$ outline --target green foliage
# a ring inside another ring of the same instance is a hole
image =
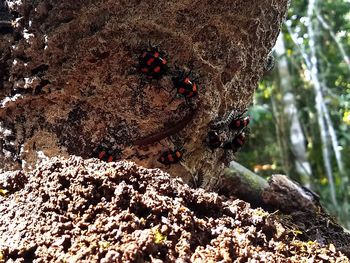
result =
[[[342,46],[346,56],[350,57],[350,2],[345,0],[318,0],[312,17],[307,17],[308,1],[304,0],[294,0],[290,8],[285,27],[282,29],[286,51],[284,55],[288,61],[288,69],[291,76],[291,83],[292,91],[295,97],[298,117],[302,125],[302,129],[306,140],[308,157],[312,168],[312,188],[319,192],[324,204],[345,226],[350,227],[350,162],[348,158],[350,151],[350,61],[345,61],[344,53],[341,52],[340,46]],[[247,144],[239,154],[238,161],[251,169],[269,164],[270,170],[256,169],[260,174],[285,173],[298,178],[293,167],[293,154],[285,143],[289,128],[283,118],[283,90],[279,87],[280,81],[285,76],[279,76],[278,70],[275,70],[273,75],[268,76],[260,83],[255,96],[255,105],[249,110],[252,117],[250,138]],[[339,144],[338,146],[344,163],[344,173],[340,171],[331,145],[326,145],[331,153],[331,162],[335,185],[338,208],[331,204],[330,189],[324,166],[324,158],[320,141],[320,134],[315,103],[314,83],[310,79],[310,74],[305,58],[311,60],[310,43],[307,27],[310,22],[315,30],[316,46],[315,52],[317,59],[318,78],[323,88],[322,93],[334,127]],[[325,26],[320,19],[324,20],[329,27]],[[293,39],[290,32],[295,34]],[[278,62],[280,58],[276,58],[278,68]]]
[[[239,161],[245,164],[246,166],[256,170],[256,165],[272,165],[274,172],[281,171],[282,173],[282,165],[280,160],[278,143],[276,145],[276,137],[275,120],[270,107],[271,94],[273,93],[273,86],[268,84],[267,82],[263,82],[259,87],[255,97],[256,103],[249,111],[251,118],[250,128],[252,131],[246,144],[239,155]],[[269,174],[270,169],[266,171],[262,170],[260,174]]]

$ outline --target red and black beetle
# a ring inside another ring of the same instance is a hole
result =
[[[146,76],[147,79],[152,80],[159,80],[167,73],[168,69],[167,65],[167,61],[163,52],[159,51],[158,48],[150,46],[148,49],[144,49],[138,59],[138,68],[141,73]]]
[[[208,147],[212,150],[219,148],[222,144],[222,140],[220,136],[217,131],[210,130],[207,135],[205,142]]]
[[[109,153],[103,150],[104,151],[99,152],[98,154],[98,158],[101,160],[108,162],[112,162],[113,160],[113,156],[111,155],[109,155]]]
[[[227,141],[223,144],[223,149],[227,150],[231,150],[234,152],[236,152],[243,146],[247,139],[247,132],[243,131],[242,132],[235,136],[234,139]]]
[[[182,159],[184,152],[184,150],[182,149],[178,149],[170,150],[171,149],[164,151],[158,159],[159,162],[165,165],[169,165],[179,163]]]
[[[213,123],[210,127],[214,130],[218,130],[222,129],[226,126],[227,126],[232,130],[240,130],[246,128],[250,122],[250,116],[243,117],[247,110],[242,111],[244,112],[239,112],[239,111],[235,109],[236,110],[232,110],[226,118],[226,119]]]
[[[173,83],[174,87],[173,89],[176,89],[177,94],[178,94],[184,97],[186,101],[198,95],[198,88],[196,83],[196,79],[192,79],[190,78],[191,72],[185,75],[184,71],[177,76],[172,78]]]
[[[234,130],[240,130],[247,127],[249,125],[250,121],[250,116],[245,116],[247,117],[242,117],[234,118],[228,125],[229,129]]]
[[[110,162],[118,160],[120,157],[121,151],[118,149],[115,150],[111,149],[107,149],[107,148],[100,145],[101,146],[98,146],[94,153],[94,157],[95,157],[106,162]]]

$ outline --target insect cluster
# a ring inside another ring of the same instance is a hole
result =
[[[249,132],[248,126],[250,122],[250,115],[245,116],[246,110],[242,112],[236,111],[238,110],[234,110],[229,113],[229,115],[224,119],[211,124],[210,129],[205,140],[205,145],[213,151],[218,148],[222,148],[226,150],[230,150],[236,152],[243,146],[247,139]],[[225,140],[223,138],[222,133],[226,132],[228,131],[229,135],[229,139]]]
[[[190,100],[198,95],[197,78],[193,77],[192,71],[187,72],[184,70],[179,70],[176,66],[174,71],[169,65],[165,53],[161,51],[156,47],[149,45],[148,47],[143,49],[138,57],[138,62],[136,66],[136,71],[141,77],[141,81],[145,80],[150,83],[154,80],[157,81],[170,74],[173,86],[169,92],[177,91],[171,100],[170,103],[178,96],[183,97],[188,105]],[[159,162],[165,165],[169,165],[179,163],[182,159],[185,150],[181,147],[175,147],[175,149],[169,149],[161,153],[160,157],[158,159]],[[96,150],[94,156],[100,159],[108,162],[116,160],[116,155],[113,151],[109,151],[106,147],[99,146]]]
[[[170,103],[178,96],[183,97],[188,105],[190,100],[198,95],[198,88],[197,83],[198,79],[193,77],[191,69],[189,72],[179,70],[177,67],[173,71],[169,66],[165,53],[161,51],[156,47],[149,45],[149,47],[142,50],[138,58],[138,64],[136,65],[137,73],[141,76],[141,80],[146,79],[150,84],[153,80],[158,81],[164,77],[170,75],[173,86],[169,92],[176,90],[176,93],[171,100]],[[246,110],[242,111],[234,110],[229,113],[227,117],[210,125],[210,129],[204,142],[207,147],[213,151],[219,148],[231,151],[235,153],[242,147],[247,139],[249,131],[248,127],[250,120],[250,115],[245,116]],[[172,149],[169,148],[161,153],[158,160],[161,164],[169,166],[178,163],[183,160],[185,149],[177,143],[173,143],[176,147]],[[95,152],[95,157],[108,162],[115,161],[121,153],[109,150],[105,147],[99,146]]]
[[[138,59],[137,71],[142,75],[149,81],[155,80],[159,80],[169,74],[172,75],[172,79],[173,87],[170,92],[176,89],[176,94],[170,102],[174,100],[177,95],[183,96],[188,104],[188,100],[198,95],[198,90],[196,82],[198,79],[192,77],[192,70],[187,73],[183,70],[181,71],[176,67],[173,71],[168,65],[165,53],[159,50],[157,47],[150,46],[146,49],[142,50],[142,52]]]
[[[173,87],[170,91],[177,90],[175,95],[170,102],[170,103],[179,95],[185,98],[187,105],[189,100],[193,98],[198,95],[197,79],[192,77],[192,70],[187,73],[183,70],[181,71],[176,68],[175,71],[170,69],[167,63],[164,52],[159,51],[158,47],[149,46],[148,48],[143,50],[142,54],[139,58],[138,68],[140,73],[145,75],[148,80],[159,80],[168,74],[172,75],[172,79]],[[161,153],[160,157],[158,159],[159,162],[165,165],[169,165],[178,163],[182,160],[183,156],[185,150],[181,147],[177,147],[174,149],[169,149]]]

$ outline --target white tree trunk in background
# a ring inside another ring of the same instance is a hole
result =
[[[329,140],[328,137],[332,136],[331,141],[334,150],[335,148],[338,152],[334,138],[334,134],[332,131],[333,127],[331,122],[327,121],[329,116],[324,99],[322,91],[322,86],[318,76],[319,73],[317,68],[318,60],[316,55],[315,36],[313,21],[314,12],[318,13],[316,9],[317,8],[315,0],[310,0],[308,4],[308,12],[307,12],[309,20],[306,24],[307,26],[309,41],[309,53],[307,53],[305,47],[301,44],[298,43],[298,34],[292,31],[290,23],[285,23],[287,29],[294,43],[299,50],[303,58],[306,65],[306,70],[310,78],[311,85],[313,86],[315,94],[315,105],[318,124],[320,132],[322,153],[326,175],[328,179],[331,198],[333,205],[337,205],[334,182],[331,163],[331,158],[328,145]],[[343,170],[342,166],[341,157],[337,152],[336,157],[340,172]]]
[[[292,91],[291,76],[288,67],[288,62],[286,56],[286,51],[283,38],[282,32],[278,38],[275,48],[275,51],[278,58],[278,70],[280,78],[280,86],[283,98],[282,99],[283,103],[284,115],[288,118],[287,123],[289,125],[289,132],[290,148],[294,156],[294,165],[297,172],[300,176],[302,184],[308,187],[310,187],[311,166],[307,158],[307,153],[305,145],[306,141],[298,116],[297,108],[295,104],[295,97]]]
[[[350,60],[348,54],[347,54],[343,45],[341,42],[341,41],[336,35],[330,26],[321,15],[319,11],[317,10],[316,9],[316,13],[318,20],[321,24],[324,29],[328,30],[330,35],[333,39],[334,41],[337,45],[342,55],[344,61],[347,65],[350,72]]]
[[[315,94],[315,106],[317,113],[318,122],[320,130],[321,138],[322,150],[325,168],[327,176],[329,183],[331,198],[333,205],[337,206],[337,202],[336,198],[334,182],[331,165],[331,160],[328,147],[327,141],[327,128],[323,116],[323,110],[322,105],[324,101],[320,82],[318,78],[318,67],[317,69],[318,60],[316,54],[316,48],[315,44],[316,40],[313,24],[313,17],[316,5],[316,0],[310,0],[308,4],[308,9],[307,13],[308,15],[309,21],[307,25],[307,29],[309,37],[310,59],[310,75],[312,83],[314,88]]]

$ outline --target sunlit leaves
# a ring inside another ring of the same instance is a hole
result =
[[[350,125],[350,111],[345,111],[343,117],[343,121],[346,125]]]
[[[329,112],[330,118],[339,143],[333,148],[340,149],[345,167],[344,175],[339,170],[334,155],[332,155],[332,170],[335,178],[337,199],[340,205],[346,199],[350,204],[350,192],[346,195],[345,183],[350,180],[350,162],[346,156],[350,156],[350,72],[349,68],[350,46],[350,1],[342,0],[318,0],[313,15],[309,18],[307,12],[309,0],[294,0],[291,5],[285,25],[282,29],[286,48],[285,56],[288,62],[288,69],[291,76],[291,83],[298,110],[298,114],[306,140],[306,145],[313,172],[313,181],[315,189],[320,192],[326,205],[333,213],[337,213],[343,224],[350,226],[350,218],[345,218],[346,211],[350,212],[350,208],[345,206],[333,207],[329,205],[330,201],[329,182],[326,176],[320,140],[320,132],[317,122],[317,112],[315,108],[315,96],[313,87],[314,77],[311,78],[310,69],[311,56],[310,43],[307,27],[311,22],[315,31],[315,55],[317,59],[317,78],[321,85],[325,106]],[[270,76],[261,82],[256,92],[255,105],[250,111],[253,116],[252,131],[247,145],[239,155],[239,159],[247,164],[251,169],[255,168],[261,172],[264,164],[275,164],[275,168],[283,173],[287,170],[286,163],[281,163],[281,154],[283,150],[280,141],[289,127],[283,127],[283,118],[281,108],[279,104],[283,103],[281,92],[279,89],[280,81],[284,76],[278,76],[278,70],[275,70],[275,76]],[[305,57],[310,60],[307,63]],[[293,32],[293,37],[289,34]],[[279,58],[277,58],[277,68]]]

